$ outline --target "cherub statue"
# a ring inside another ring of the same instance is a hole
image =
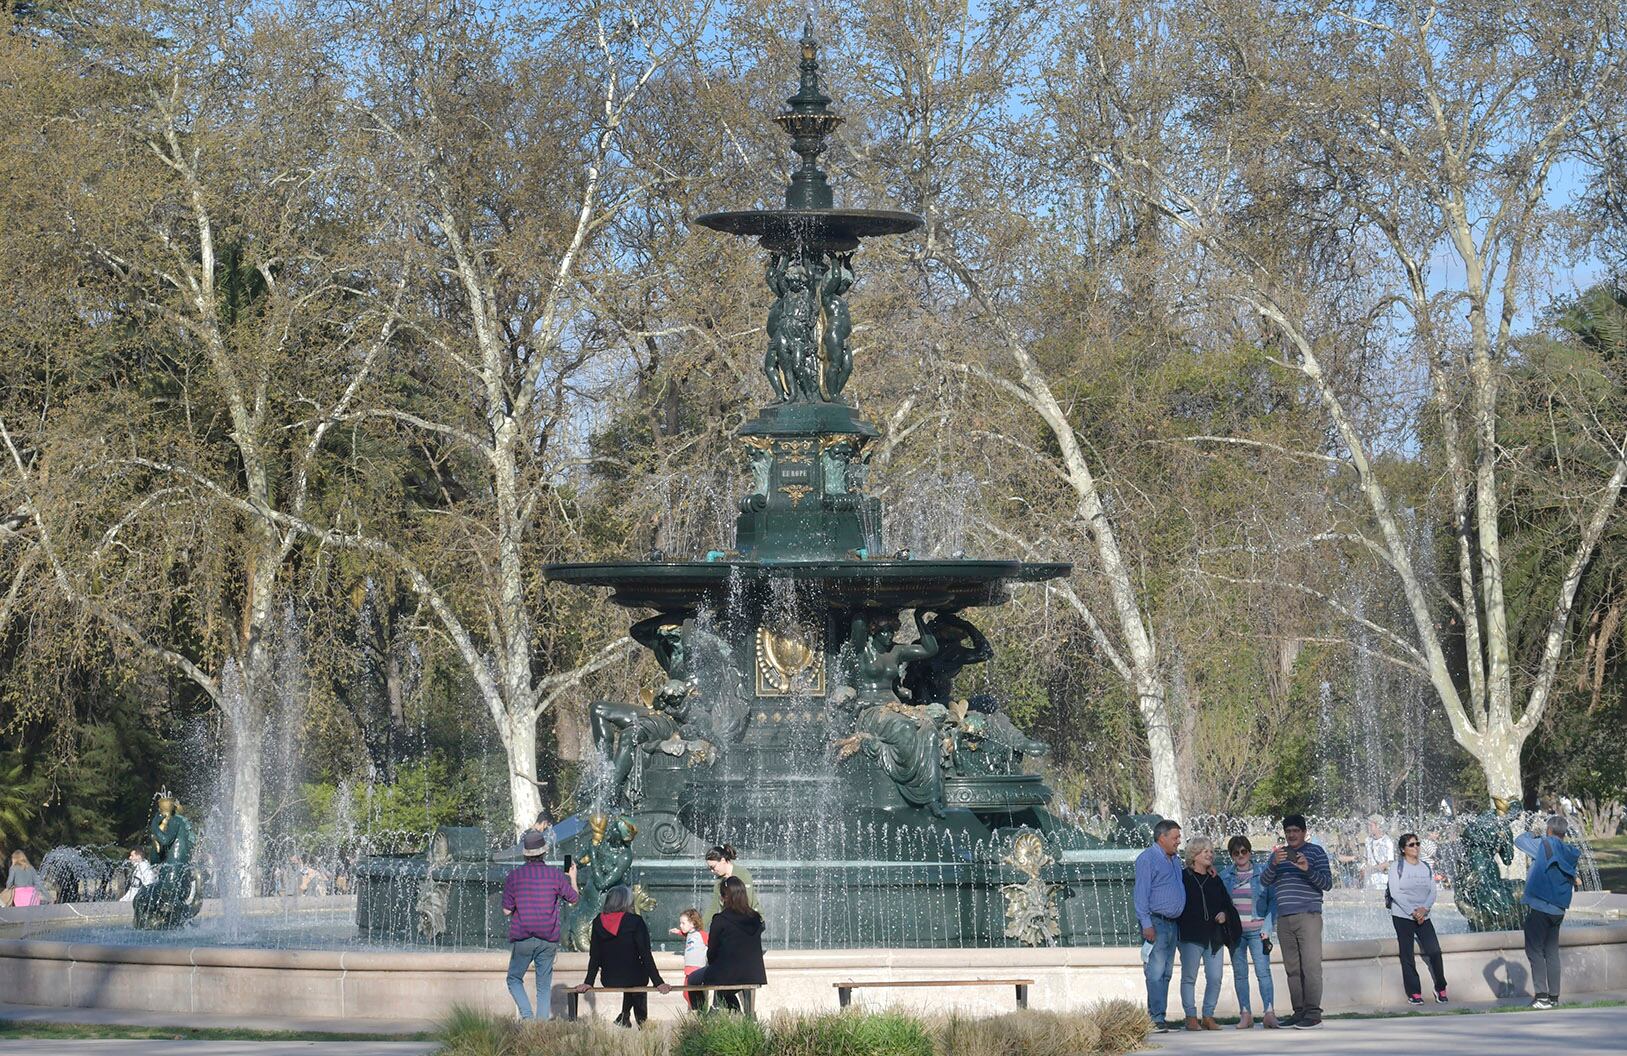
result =
[[[824,393],[827,398],[835,398],[845,385],[852,371],[852,356],[849,340],[852,327],[845,294],[853,285],[855,278],[852,268],[852,253],[834,254],[821,284],[821,299],[824,316],[823,351],[823,369]]]
[[[814,278],[805,262],[788,254],[778,252],[771,255],[767,276],[768,285],[776,295],[776,300],[770,311],[767,324],[769,342],[764,362],[764,372],[779,401],[818,399],[816,374],[812,396],[807,391],[808,360],[816,358],[815,341],[819,303]]]

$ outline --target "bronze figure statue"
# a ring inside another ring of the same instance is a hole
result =
[[[195,839],[191,823],[181,812],[178,798],[166,789],[156,794],[156,811],[148,826],[151,862],[155,865],[156,879],[138,891],[133,902],[133,920],[135,928],[147,930],[176,928],[196,916],[201,908],[201,886],[197,872],[190,863]]]
[[[937,651],[932,655],[911,661],[905,666],[901,680],[901,697],[916,704],[948,704],[953,698],[953,683],[958,674],[965,666],[984,663],[994,655],[985,636],[974,626],[964,619],[951,613],[938,613],[926,625],[937,644]]]

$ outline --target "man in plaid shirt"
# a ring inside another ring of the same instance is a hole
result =
[[[534,1018],[524,986],[526,969],[534,963],[536,972],[537,1018],[551,1018],[551,989],[553,965],[561,936],[559,905],[561,901],[575,904],[578,900],[574,861],[568,873],[548,864],[544,860],[550,842],[546,833],[533,829],[525,832],[522,847],[526,861],[505,878],[502,897],[502,910],[509,920],[510,962],[506,982],[522,1019]]]

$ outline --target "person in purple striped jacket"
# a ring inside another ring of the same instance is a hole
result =
[[[532,828],[523,835],[522,846],[525,862],[507,875],[503,883],[502,910],[508,918],[511,953],[507,977],[508,989],[515,1002],[521,1019],[533,1019],[533,1011],[524,987],[524,978],[528,967],[535,966],[536,1018],[550,1019],[553,964],[561,938],[560,902],[575,904],[579,897],[576,885],[576,868],[573,861],[568,872],[547,864],[544,859],[551,842],[544,832]]]

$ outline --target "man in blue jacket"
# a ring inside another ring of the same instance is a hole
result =
[[[1135,862],[1134,905],[1144,941],[1143,950],[1144,971],[1147,989],[1147,1010],[1157,1032],[1164,1032],[1168,993],[1178,939],[1178,919],[1185,908],[1186,892],[1177,851],[1181,838],[1180,825],[1171,819],[1162,819],[1153,828],[1154,843],[1139,855]]]
[[[1578,871],[1580,848],[1567,842],[1568,820],[1562,815],[1551,815],[1547,820],[1546,835],[1540,838],[1533,833],[1522,833],[1515,838],[1515,846],[1533,859],[1521,901],[1528,908],[1524,924],[1525,945],[1535,994],[1532,1007],[1548,1010],[1558,1004],[1561,981],[1561,965],[1559,947],[1559,930],[1575,889],[1580,886]]]

